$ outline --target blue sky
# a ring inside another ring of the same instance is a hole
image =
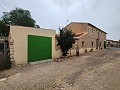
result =
[[[16,7],[18,7],[29,10],[30,11],[33,18],[34,19],[36,20],[37,24],[39,24],[41,28],[46,28],[58,30],[59,27],[63,27],[71,22],[88,22],[93,24],[99,28],[107,32],[108,33],[107,38],[110,39],[116,40],[120,39],[120,15],[120,4],[119,6],[120,1],[118,0],[82,0],[84,5],[84,11],[83,9],[81,0],[0,0],[0,3],[8,12]],[[5,10],[0,7],[0,16],[2,16],[2,12],[5,11]],[[67,23],[66,20],[69,20]]]

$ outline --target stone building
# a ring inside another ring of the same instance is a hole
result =
[[[106,48],[106,34],[108,34],[104,31],[89,23],[84,23],[72,22],[65,27],[65,28],[69,30],[72,30],[75,34],[77,39],[78,37],[78,40],[77,41],[73,48],[73,49],[80,48],[78,49],[86,48],[101,49]]]
[[[113,47],[120,48],[120,39],[119,41],[111,40],[107,40],[107,47]]]

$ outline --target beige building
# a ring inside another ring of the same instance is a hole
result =
[[[28,27],[16,26],[10,26],[9,39],[10,49],[10,53],[11,61],[14,61],[16,65],[17,64],[26,64],[30,62],[39,61],[51,60],[55,58],[59,58],[62,55],[60,50],[58,51],[55,50],[55,38],[56,32],[55,30],[45,29],[41,29],[40,27],[40,29]]]
[[[65,27],[65,28],[69,30],[71,30],[75,33],[77,38],[78,38],[78,40],[74,46],[73,50],[74,49],[76,49],[78,43],[79,50],[80,49],[84,49],[88,48],[101,49],[105,48],[106,42],[106,34],[108,34],[104,31],[89,23],[82,23],[72,22]]]

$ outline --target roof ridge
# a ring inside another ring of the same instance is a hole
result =
[[[88,24],[88,22],[72,22],[70,23],[75,23],[82,24],[80,23]]]
[[[77,24],[87,24],[92,26],[96,28],[102,32],[105,32],[103,33],[108,34],[106,32],[94,25],[88,22],[72,22],[70,23],[66,26],[64,27],[66,27],[71,24],[73,23],[74,25],[74,23]]]

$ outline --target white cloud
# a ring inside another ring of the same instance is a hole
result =
[[[119,5],[120,1],[118,0],[109,0],[111,1],[103,0],[83,0],[84,7],[85,9],[85,13],[84,13],[82,5],[81,0],[1,0],[1,3],[8,12],[16,7],[20,7],[26,9],[27,9],[31,12],[32,16],[37,22],[41,27],[45,28],[49,28],[58,29],[60,25],[61,26],[65,26],[66,24],[66,20],[69,20],[69,22],[74,21],[80,22],[84,21],[85,22],[89,22],[97,26],[102,29],[108,33],[108,38],[111,39],[116,39],[114,40],[120,39],[120,24],[119,26],[120,20],[120,16],[119,18],[120,12],[120,7]],[[2,14],[3,10],[4,11],[0,6],[0,17]],[[86,12],[86,17],[85,15]]]

